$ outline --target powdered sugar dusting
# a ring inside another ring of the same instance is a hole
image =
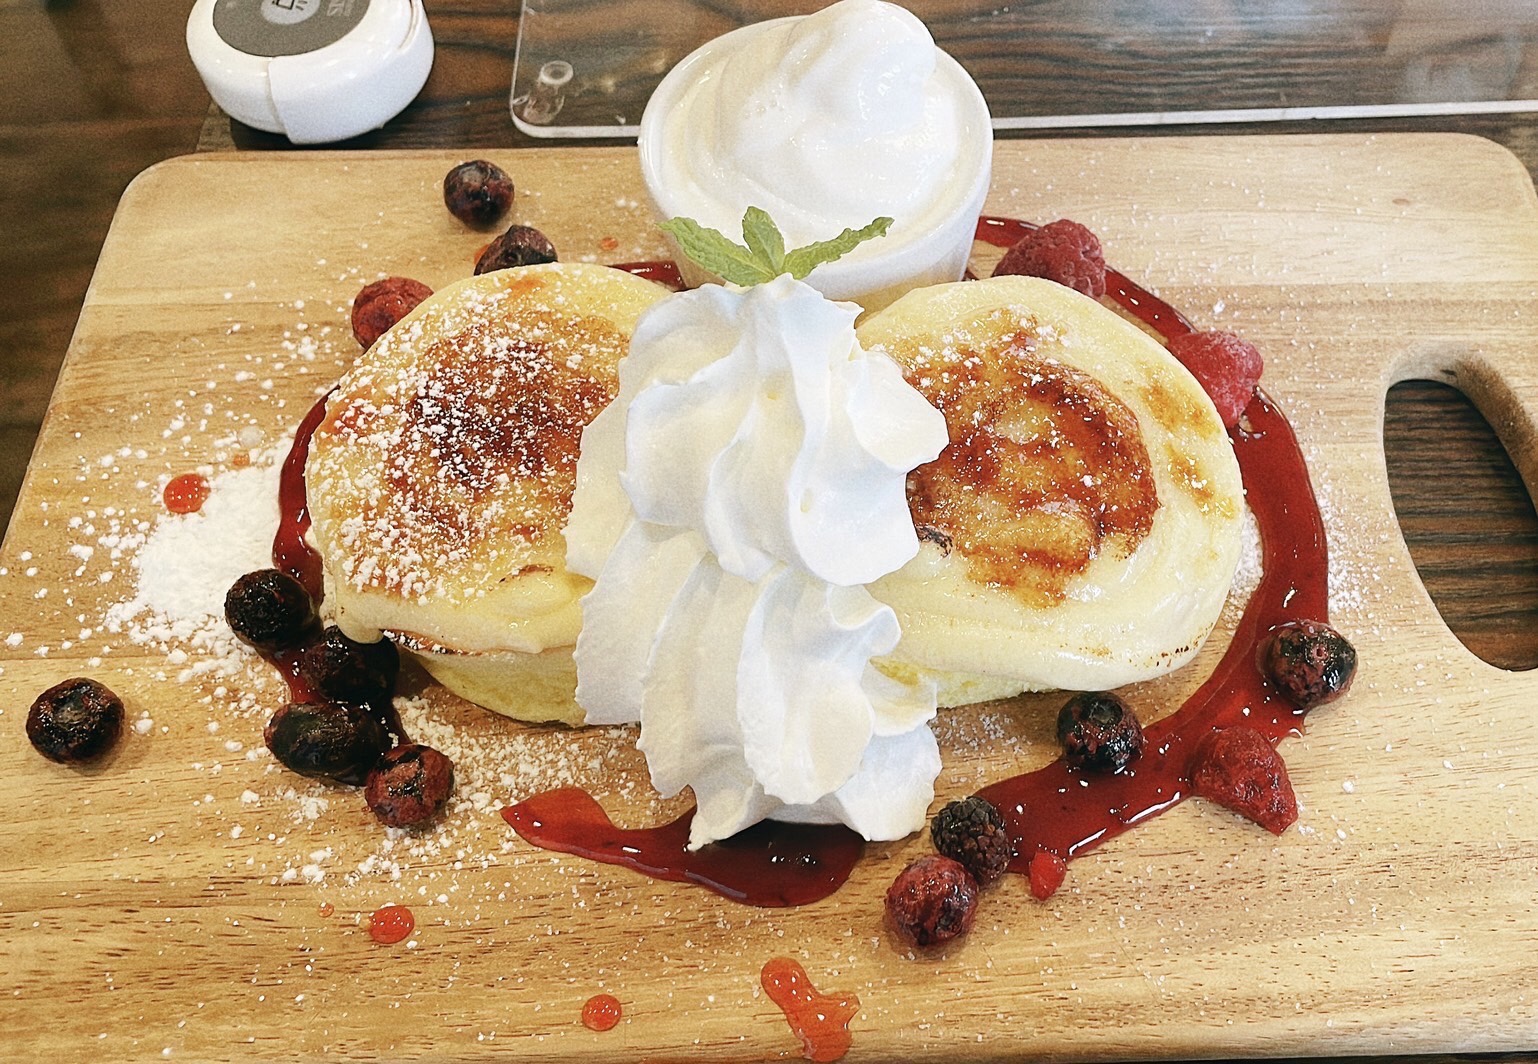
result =
[[[108,533],[99,544],[109,550],[129,550],[136,581],[133,597],[108,607],[102,626],[108,632],[125,634],[134,644],[160,647],[186,667],[184,678],[208,672],[229,674],[243,654],[222,616],[225,590],[243,573],[271,566],[271,544],[278,525],[278,474],[285,447],[256,452],[249,466],[224,471],[211,479],[209,498],[198,513],[161,515],[149,533]],[[184,648],[200,652],[195,662],[180,653]]]
[[[615,366],[628,341],[614,325],[567,298],[558,276],[531,275],[501,288],[489,279],[441,295],[377,341],[338,386],[337,394],[314,438],[309,469],[312,512],[334,576],[354,589],[380,589],[407,599],[470,600],[525,569],[558,565],[565,546],[545,533],[565,523],[582,429],[612,397],[617,386]]]

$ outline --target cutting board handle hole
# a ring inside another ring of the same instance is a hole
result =
[[[1532,439],[1532,424],[1507,386],[1492,374],[1449,370],[1441,380],[1407,379],[1391,385],[1385,400],[1383,440],[1389,486],[1398,523],[1423,584],[1446,625],[1470,651],[1492,666],[1517,672],[1538,666],[1538,542],[1538,517],[1528,485],[1538,482],[1538,461],[1531,448],[1507,447],[1491,423],[1507,427],[1509,443]],[[1468,563],[1468,546],[1477,543],[1494,548],[1499,561],[1477,566]],[[1448,448],[1416,452],[1411,442],[1430,433],[1449,442]]]

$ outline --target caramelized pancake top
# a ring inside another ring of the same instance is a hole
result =
[[[426,346],[423,365],[395,375],[353,377],[316,435],[334,436],[339,444],[369,452],[379,461],[377,491],[361,491],[348,545],[360,555],[405,560],[433,556],[448,562],[475,557],[484,563],[519,567],[543,563],[544,539],[560,529],[569,510],[581,430],[612,397],[618,386],[613,365],[598,365],[592,375],[563,371],[585,361],[582,352],[595,344],[623,346],[626,339],[605,322],[577,319],[556,330],[523,308],[503,319],[478,322]],[[415,569],[373,565],[354,573],[362,582],[409,593]]]
[[[1031,605],[1048,606],[1064,597],[1069,583],[1105,551],[1129,556],[1149,532],[1160,500],[1135,414],[1087,373],[1043,355],[1039,322],[998,312],[976,333],[936,350],[913,342],[889,353],[903,366],[905,376],[946,418],[951,441],[936,461],[913,471],[908,482],[909,505],[916,525],[927,539],[947,544],[966,558],[970,575],[979,582],[1009,590]]]
[[[474,599],[516,576],[561,568],[565,548],[560,532],[570,508],[581,431],[617,392],[617,361],[627,349],[633,311],[613,316],[599,299],[586,303],[567,274],[519,269],[472,280],[431,299],[379,340],[342,381],[314,438],[308,474],[313,507],[332,575],[353,587],[409,598]]]
[[[999,277],[915,290],[860,323],[861,344],[891,355],[913,385],[945,414],[951,442],[937,460],[910,473],[908,501],[925,546],[907,566],[872,585],[873,594],[898,612],[904,638],[886,667],[898,676],[928,675],[939,681],[943,705],[1045,688],[1106,689],[1160,674],[1190,659],[1217,620],[1242,547],[1243,490],[1232,448],[1214,407],[1195,379],[1157,341],[1104,306],[1061,285],[1037,278]]]

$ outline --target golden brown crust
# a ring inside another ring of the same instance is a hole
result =
[[[489,679],[502,663],[574,642],[581,618],[577,603],[591,582],[565,570],[564,525],[569,514],[582,431],[618,390],[618,368],[637,318],[668,291],[629,274],[601,266],[553,263],[475,276],[442,288],[365,351],[340,384],[313,439],[305,473],[315,541],[323,557],[335,622],[355,638],[370,638],[385,630],[417,634],[423,659],[452,660],[456,676],[469,676],[468,662],[487,662],[471,679],[478,697],[517,715],[544,714]]]
[[[1208,634],[1221,609],[1241,548],[1243,496],[1236,460],[1216,411],[1196,380],[1154,339],[1104,306],[1051,281],[1023,277],[1001,277],[916,290],[862,321],[856,332],[867,349],[884,351],[945,415],[952,443],[937,461],[910,476],[910,499],[922,547],[913,561],[871,585],[872,595],[894,609],[904,630],[900,645],[881,667],[891,675],[937,681],[942,705],[1044,688],[1105,689],[1156,676],[1187,661]]]
[[[1037,323],[999,314],[977,333],[985,342],[933,348],[907,343],[890,350],[909,381],[946,416],[951,441],[936,461],[914,471],[908,482],[909,505],[916,525],[946,538],[966,559],[970,576],[980,583],[1009,590],[1028,604],[1045,606],[1062,599],[1071,581],[1102,553],[1131,554],[1148,534],[1159,500],[1136,415],[1088,374],[1038,353]]]
[[[454,570],[469,567],[491,582],[555,568],[565,550],[558,534],[569,512],[582,430],[617,392],[616,358],[628,346],[628,333],[602,314],[549,296],[559,278],[518,271],[485,286],[484,298],[450,313],[442,302],[383,339],[344,381],[313,441],[317,464],[332,476],[318,503],[335,507],[337,534],[329,552],[354,585],[408,596],[451,589]],[[444,578],[434,588],[423,586],[429,572]]]

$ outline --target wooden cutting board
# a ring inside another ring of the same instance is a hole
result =
[[[0,566],[0,1015],[10,1059],[682,1060],[798,1059],[802,1047],[758,980],[771,957],[796,958],[819,989],[859,995],[850,1061],[1456,1052],[1538,1049],[1538,677],[1502,672],[1469,655],[1443,625],[1417,577],[1393,517],[1380,438],[1385,391],[1408,375],[1456,380],[1499,428],[1532,484],[1538,385],[1538,206],[1527,173],[1502,149],[1470,137],[1406,135],[1001,142],[989,211],[1038,220],[1072,216],[1100,232],[1110,260],[1206,326],[1240,331],[1267,354],[1266,386],[1297,427],[1331,533],[1334,620],[1358,645],[1362,666],[1350,699],[1314,714],[1305,737],[1282,744],[1303,809],[1298,825],[1278,839],[1220,809],[1190,801],[1073,864],[1062,892],[1043,904],[1014,876],[988,890],[973,933],[947,948],[915,955],[882,930],[881,895],[926,839],[872,846],[840,893],[799,910],[747,909],[704,891],[529,848],[500,821],[499,806],[542,787],[573,780],[637,825],[678,807],[653,800],[630,732],[526,728],[489,718],[422,683],[410,711],[425,739],[451,747],[461,760],[459,805],[435,833],[388,836],[351,790],[310,785],[276,767],[261,747],[261,724],[283,695],[261,663],[193,643],[208,630],[122,619],[145,542],[166,543],[160,484],[191,469],[221,479],[263,468],[305,411],[355,354],[346,307],[364,281],[402,273],[436,286],[466,275],[485,236],[462,228],[443,208],[438,186],[455,153],[208,155],[153,168],[129,189],[104,249]],[[516,218],[548,232],[564,258],[619,262],[662,254],[645,212],[633,150],[609,148],[493,153],[519,184]],[[946,713],[941,794],[950,798],[1052,758],[1052,697]],[[132,727],[104,765],[80,771],[43,761],[22,732],[27,706],[44,687],[75,674],[94,675],[123,695]],[[1169,710],[1213,662],[1213,648],[1185,673],[1133,693],[1146,717]],[[379,946],[367,934],[368,914],[389,901],[411,906],[418,924],[410,942]],[[621,999],[625,1020],[602,1035],[578,1023],[584,1001],[603,990]],[[195,537],[184,550],[193,573],[223,548]]]

